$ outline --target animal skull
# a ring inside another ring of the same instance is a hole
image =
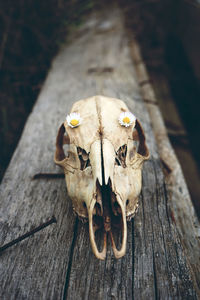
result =
[[[56,142],[55,163],[62,167],[64,170],[68,193],[72,201],[73,209],[82,220],[89,220],[89,230],[91,245],[94,253],[96,257],[103,260],[106,256],[107,239],[107,235],[110,235],[113,251],[116,258],[120,258],[124,255],[126,250],[127,230],[127,224],[126,220],[130,220],[134,215],[138,206],[138,199],[141,189],[142,181],[141,174],[143,161],[149,159],[149,152],[145,142],[145,137],[141,124],[137,119],[133,118],[132,123],[128,124],[119,122],[119,118],[121,114],[128,112],[128,108],[122,100],[100,96],[95,96],[74,103],[70,114],[59,129]],[[101,252],[98,249],[95,238],[95,232],[98,230],[103,230],[103,248]],[[122,233],[121,250],[117,249],[113,233],[117,227]],[[64,144],[68,144],[68,152],[66,156],[63,147]],[[76,119],[71,118],[76,115]]]

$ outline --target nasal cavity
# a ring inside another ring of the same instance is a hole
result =
[[[77,151],[80,162],[80,170],[83,170],[90,166],[91,166],[89,157],[89,153],[88,153],[83,149],[81,147],[77,147]]]
[[[119,147],[118,151],[116,153],[115,164],[123,167],[124,169],[126,166],[126,162],[127,150],[127,146],[125,143],[123,146]]]

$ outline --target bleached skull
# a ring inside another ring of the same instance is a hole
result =
[[[129,112],[127,107],[122,100],[100,96],[95,96],[90,98],[78,101],[72,107],[71,114],[67,116],[67,120],[63,123],[59,129],[56,142],[55,163],[62,167],[64,170],[68,193],[72,201],[74,210],[81,219],[85,220],[89,220],[89,231],[91,244],[93,251],[97,258],[102,259],[106,258],[107,235],[110,235],[111,243],[115,257],[119,258],[124,255],[126,250],[127,230],[127,222],[135,213],[138,206],[138,197],[141,190],[142,180],[141,172],[143,162],[149,158],[149,152],[146,145],[144,133],[140,122]],[[101,252],[98,248],[95,237],[95,232],[100,229],[103,233],[103,248]],[[116,229],[121,231],[122,235],[120,248],[118,251],[113,233]],[[67,154],[64,153],[63,144],[68,144]]]

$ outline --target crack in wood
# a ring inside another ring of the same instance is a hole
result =
[[[154,233],[152,221],[151,219],[152,235],[152,239],[151,243],[152,251],[152,262],[153,278],[154,292],[155,296],[154,294],[154,299],[157,300],[158,298],[158,291],[157,276],[156,270],[155,255],[155,251],[154,246],[155,244]]]
[[[146,228],[145,215],[144,202],[144,198],[142,190],[141,192],[141,199],[142,213],[143,220],[142,227],[144,238],[145,236]],[[144,240],[145,248],[147,248],[146,241],[146,237]]]
[[[34,180],[39,179],[58,179],[63,178],[65,177],[64,173],[38,173],[34,175],[32,179]]]
[[[163,228],[163,224],[162,219],[159,212],[159,204],[158,202],[161,197],[162,192],[163,190],[159,193],[160,188],[158,189],[157,187],[156,192],[156,207],[158,216],[158,220],[160,224],[162,240],[163,242],[164,254],[165,252],[166,268],[169,275],[169,264],[167,252],[166,246],[166,242]],[[153,164],[155,178],[156,182],[156,186],[160,187],[159,184],[159,182],[157,174],[157,168],[155,164]],[[164,206],[166,211],[167,209],[166,202],[166,198],[164,198],[164,201],[165,205]],[[166,212],[167,217],[168,217],[168,213]],[[170,227],[170,222],[169,225]],[[165,193],[164,194],[165,196]]]
[[[152,244],[153,258],[153,269],[154,283],[155,298],[155,300],[159,299],[158,298],[158,294],[157,285],[157,276],[156,272],[155,259],[155,255],[153,247],[153,246]]]
[[[132,294],[131,292],[132,296],[132,300],[134,300],[134,293],[135,277],[134,279],[135,275],[134,277],[135,261],[135,240],[134,236],[135,232],[134,223],[134,217],[131,222],[132,222]]]
[[[166,199],[165,204],[166,213],[167,219],[169,226],[170,234],[171,232],[171,226],[170,215],[169,217],[170,212],[168,202],[168,197],[167,188],[165,182],[163,184],[163,188],[165,199]],[[174,221],[176,220],[171,220]]]
[[[145,103],[154,105],[158,106],[158,102],[154,100],[144,98],[143,100]]]
[[[150,79],[145,79],[147,80],[143,80],[139,82],[139,84],[141,87],[147,84],[152,84],[152,80]]]
[[[166,162],[166,160],[165,162],[162,158],[161,161],[163,168],[163,172],[165,176],[167,176],[171,174],[173,170],[171,168]]]
[[[77,216],[75,221],[74,228],[74,232],[73,239],[71,245],[69,256],[69,261],[67,270],[66,274],[66,278],[64,287],[63,296],[63,300],[66,300],[67,298],[69,284],[70,280],[70,276],[72,265],[73,256],[74,252],[74,248],[76,243],[78,227],[78,223],[79,223]]]
[[[87,73],[90,74],[96,73],[98,74],[111,73],[115,70],[114,69],[113,67],[90,67],[92,68],[88,68]]]

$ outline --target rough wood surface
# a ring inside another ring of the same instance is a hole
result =
[[[149,116],[141,95],[131,57],[119,9],[107,7],[104,11],[92,15],[78,33],[72,42],[62,50],[54,61],[51,69],[38,100],[27,122],[22,137],[1,185],[0,244],[4,244],[35,227],[55,215],[57,223],[49,226],[27,239],[3,252],[0,257],[0,299],[7,299],[140,299],[197,299],[198,287],[194,285],[192,272],[168,208],[170,194],[165,184],[165,180]],[[135,218],[128,225],[128,240],[126,256],[119,260],[114,259],[110,246],[105,261],[98,261],[91,252],[87,224],[82,224],[73,215],[70,201],[67,195],[64,179],[42,179],[32,180],[33,174],[47,172],[62,172],[54,164],[53,159],[57,129],[69,111],[74,101],[91,96],[97,94],[119,98],[125,101],[131,110],[143,124],[152,158],[144,164],[143,183],[139,210]],[[183,190],[185,185],[183,180],[179,185]]]
[[[157,104],[158,104],[145,66],[142,59],[138,43],[135,40],[132,44],[131,51],[135,64],[135,68],[141,88],[141,92],[144,99],[149,99],[145,101],[152,123],[152,125],[156,140],[161,161],[162,162],[165,176],[166,185],[166,189],[169,196],[169,210],[173,220],[180,235],[181,241],[184,246],[184,249],[188,259],[193,274],[194,281],[198,289],[200,288],[200,243],[199,239],[200,235],[200,227],[185,181],[183,174],[176,156],[169,140],[164,122]]]

